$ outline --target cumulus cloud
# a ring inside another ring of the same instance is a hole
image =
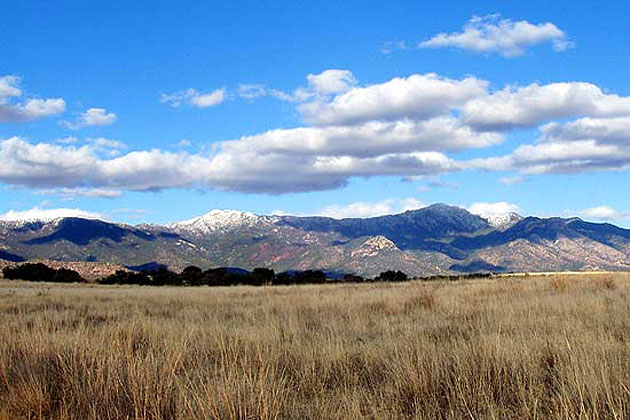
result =
[[[464,26],[462,32],[441,33],[420,43],[419,48],[436,48],[451,47],[479,53],[497,53],[505,57],[514,57],[523,55],[529,47],[550,42],[555,51],[563,51],[573,45],[566,33],[550,22],[534,24],[524,20],[518,21],[503,18],[498,14],[479,17],[474,15]]]
[[[172,107],[179,107],[185,104],[199,108],[211,107],[219,104],[223,102],[227,99],[226,88],[220,88],[208,93],[202,93],[190,87],[189,89],[168,94],[161,94],[159,102],[168,104]]]
[[[329,95],[347,91],[358,83],[351,71],[347,70],[333,69],[329,69],[317,74],[307,74],[307,80],[309,85],[317,94],[324,95]]]
[[[18,87],[20,79],[16,76],[9,75],[7,76],[0,77],[0,103],[7,100],[7,98],[21,96],[23,91]]]
[[[489,130],[501,130],[519,127],[532,127],[544,122],[556,119],[585,116],[592,117],[612,117],[630,115],[630,97],[623,97],[613,94],[605,94],[597,85],[581,82],[569,82],[540,85],[535,83],[521,88],[508,87],[490,95],[474,99],[466,103],[463,109],[463,119],[473,126]]]
[[[44,143],[32,144],[15,137],[0,142],[0,157],[4,164],[0,169],[0,182],[34,188],[105,188],[119,190],[147,191],[169,188],[210,188],[236,191],[278,193],[332,189],[342,187],[353,177],[426,175],[458,170],[458,163],[437,152],[389,153],[373,157],[289,155],[222,148],[210,154],[171,153],[156,149],[130,152],[121,156],[110,159],[98,157],[93,147],[87,145],[78,147]],[[291,176],[287,176],[287,168],[291,168]]]
[[[317,100],[299,105],[299,109],[307,121],[319,125],[335,125],[354,124],[372,120],[391,121],[405,118],[416,119],[425,119],[444,114],[463,105],[471,99],[486,95],[488,82],[471,76],[460,80],[445,78],[433,73],[427,74],[415,74],[405,78],[398,77],[384,83],[354,88],[335,96],[330,100]]]
[[[30,99],[23,103],[17,104],[0,104],[0,122],[23,122],[60,114],[64,112],[66,108],[65,100],[58,98],[54,99]]]
[[[102,108],[90,108],[84,112],[81,113],[75,122],[70,122],[64,121],[63,124],[67,127],[74,130],[89,126],[104,126],[113,124],[117,119],[117,115],[112,112],[108,113],[106,109]]]
[[[518,213],[522,211],[519,206],[515,204],[507,202],[479,202],[471,205],[466,208],[470,213],[486,217],[491,216],[499,216],[506,215],[512,213]]]
[[[98,138],[88,138],[87,141],[88,144],[94,152],[104,154],[111,157],[115,157],[121,155],[123,150],[127,149],[127,145],[121,141],[100,137]]]
[[[422,151],[443,151],[485,147],[500,143],[503,139],[502,134],[486,132],[479,133],[452,117],[439,117],[428,120],[418,121],[407,119],[389,122],[374,121],[348,126],[304,127],[289,129],[276,129],[252,136],[247,136],[235,141],[223,142],[225,149],[247,151],[271,152],[295,155],[331,155],[374,156],[386,153]]]
[[[519,169],[526,174],[560,173],[565,174],[600,171],[622,171],[630,169],[630,150],[616,145],[606,144],[599,144],[594,140],[580,140],[582,141],[566,142],[542,143],[520,146],[511,155],[479,159],[466,163],[467,167],[480,168],[490,170],[512,170]]]
[[[597,140],[601,144],[607,144],[630,145],[630,111],[627,116],[612,118],[584,118],[569,122],[552,122],[541,127],[543,134],[542,140],[552,142],[560,142],[575,141],[591,139]]]
[[[99,161],[92,153],[91,149],[87,146],[76,147],[45,143],[31,144],[17,137],[13,137],[8,139],[0,141],[0,159],[3,163],[0,167],[0,180],[5,183],[33,187],[51,187],[75,185],[82,182],[83,178],[97,167]]]
[[[541,136],[532,144],[521,145],[509,155],[473,160],[465,165],[490,170],[519,170],[524,174],[562,173],[567,174],[598,171],[624,171],[630,169],[630,98],[611,94],[604,94],[599,87],[586,83],[562,83],[542,86],[536,85],[513,91],[508,89],[481,99],[476,99],[467,104],[464,110],[464,121],[477,129],[503,129],[521,126],[533,126],[551,119],[564,120],[573,117],[582,117],[575,120],[550,122],[540,126]]]
[[[74,217],[92,219],[104,219],[103,215],[99,213],[84,210],[76,208],[62,208],[48,209],[39,207],[35,207],[27,210],[17,211],[13,210],[0,214],[0,220],[8,221],[27,220],[44,220],[44,221],[67,217]]]
[[[36,98],[24,100],[20,102],[17,98],[21,97],[23,93],[19,86],[20,79],[16,76],[4,76],[0,78],[0,123],[5,122],[24,122],[63,113],[66,108],[66,102],[61,98],[56,98],[42,99]]]
[[[521,146],[508,156],[479,159],[450,166],[452,170],[463,168],[481,168],[491,170],[516,170],[525,173],[570,173],[601,170],[625,170],[629,165],[624,147],[628,144],[630,128],[630,98],[603,92],[601,88],[591,83],[569,82],[541,85],[536,83],[523,87],[509,87],[489,93],[487,81],[471,77],[463,79],[449,79],[433,74],[418,74],[360,87],[351,73],[335,72],[310,75],[309,89],[303,89],[298,107],[306,120],[315,126],[274,130],[224,143],[224,149],[232,153],[254,151],[265,154],[319,156],[321,161],[328,156],[337,163],[392,154],[436,151],[445,152],[495,145],[503,141],[503,132],[515,128],[540,126],[542,135],[536,143]],[[318,94],[313,85],[328,79],[335,81],[351,80],[321,91],[326,92],[341,91],[327,95]],[[505,185],[513,185],[522,181],[522,175],[500,180]],[[298,89],[291,95],[295,100],[298,96]],[[557,121],[578,117],[575,121]]]
[[[266,96],[270,96],[283,101],[295,103],[317,100],[323,100],[332,95],[344,92],[357,85],[358,82],[351,71],[340,69],[329,69],[317,74],[309,74],[306,76],[307,86],[303,87],[299,87],[290,92],[285,92],[278,89],[269,88],[264,84],[242,84],[238,86],[237,92],[240,97],[251,100]]]
[[[581,216],[590,219],[594,219],[600,221],[611,221],[615,222],[622,221],[630,221],[630,211],[621,211],[613,208],[609,206],[598,206],[583,210],[579,212]]]
[[[146,191],[173,188],[194,188],[277,194],[340,188],[356,177],[392,176],[410,179],[469,169],[479,169],[520,172],[519,176],[500,180],[505,184],[516,184],[524,174],[549,173],[569,173],[600,170],[624,170],[630,168],[627,127],[630,116],[630,98],[603,93],[599,87],[586,83],[561,83],[488,91],[488,82],[471,76],[461,79],[448,79],[435,74],[418,74],[361,87],[350,71],[333,69],[307,76],[308,85],[289,94],[311,125],[287,129],[282,128],[212,144],[195,154],[183,148],[168,152],[159,149],[127,151],[127,146],[116,140],[101,138],[80,142],[76,138],[36,144],[17,137],[0,140],[0,183],[40,189]],[[503,142],[505,129],[548,122],[541,129],[541,136],[535,143],[522,145],[508,155],[463,161],[454,160],[444,153],[491,146]],[[202,95],[193,90],[165,99],[170,105],[194,104],[193,97]],[[264,85],[250,85],[238,90],[253,99],[270,91]],[[581,118],[574,121],[559,121],[573,117]],[[4,91],[19,94],[5,87]]]

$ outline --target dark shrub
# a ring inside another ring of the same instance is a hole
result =
[[[400,282],[408,280],[408,276],[403,272],[399,270],[397,271],[392,270],[388,270],[388,271],[383,272],[379,275],[379,279],[382,281],[387,282]]]
[[[8,279],[18,279],[37,282],[61,282],[65,283],[74,282],[85,282],[85,280],[80,274],[73,270],[62,268],[58,270],[49,267],[42,263],[27,263],[12,267],[5,267],[3,270],[4,277]]]
[[[201,285],[203,282],[203,278],[204,278],[202,269],[198,267],[194,266],[188,266],[181,272],[180,276],[182,284],[194,286],[195,285]]]
[[[266,268],[254,268],[252,275],[253,279],[253,284],[258,285],[269,285],[274,283],[275,278],[275,274],[274,270]]]

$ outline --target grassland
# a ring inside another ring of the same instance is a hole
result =
[[[630,419],[630,274],[575,276],[518,277],[459,282],[301,286],[284,287],[168,288],[38,284],[0,281],[0,419],[318,419]]]

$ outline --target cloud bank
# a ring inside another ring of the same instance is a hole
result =
[[[491,91],[489,82],[472,76],[454,79],[432,73],[415,74],[363,86],[349,70],[331,69],[306,76],[306,84],[289,93],[271,90],[263,85],[248,85],[240,93],[252,100],[262,95],[270,95],[294,103],[305,124],[295,128],[282,128],[214,143],[203,152],[193,153],[180,148],[177,152],[158,149],[128,151],[126,145],[111,139],[88,139],[82,143],[75,138],[33,144],[21,136],[0,140],[0,183],[45,190],[78,191],[150,191],[173,188],[207,189],[272,194],[326,190],[343,187],[353,178],[390,176],[408,179],[474,169],[517,173],[502,178],[502,183],[513,186],[529,174],[630,170],[630,98],[604,92],[599,86],[587,82],[536,83],[521,87],[510,86]],[[488,148],[501,143],[510,132],[518,128],[538,129],[540,134],[536,142],[521,145],[508,155],[457,161],[451,154],[470,149]],[[206,94],[191,90],[169,96],[164,101],[172,105],[209,106],[225,98],[224,89]],[[116,118],[103,109],[93,108],[86,113],[85,121],[105,123]],[[3,78],[0,89],[5,98],[19,96],[21,92],[12,78]]]

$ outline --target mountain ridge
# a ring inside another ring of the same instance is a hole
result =
[[[259,266],[282,270],[324,269],[372,276],[389,269],[400,269],[412,275],[429,275],[497,269],[503,271],[539,271],[575,269],[630,269],[630,230],[606,223],[594,223],[575,218],[542,218],[509,214],[500,223],[471,213],[463,208],[439,203],[426,207],[397,214],[365,218],[335,218],[316,216],[261,215],[233,210],[213,210],[198,217],[162,226],[142,224],[134,225],[73,217],[42,221],[0,221],[0,259],[14,260],[47,259],[55,261],[99,261],[128,266],[142,266],[146,264],[162,264],[179,270],[190,264],[202,267],[232,266],[250,269]]]

